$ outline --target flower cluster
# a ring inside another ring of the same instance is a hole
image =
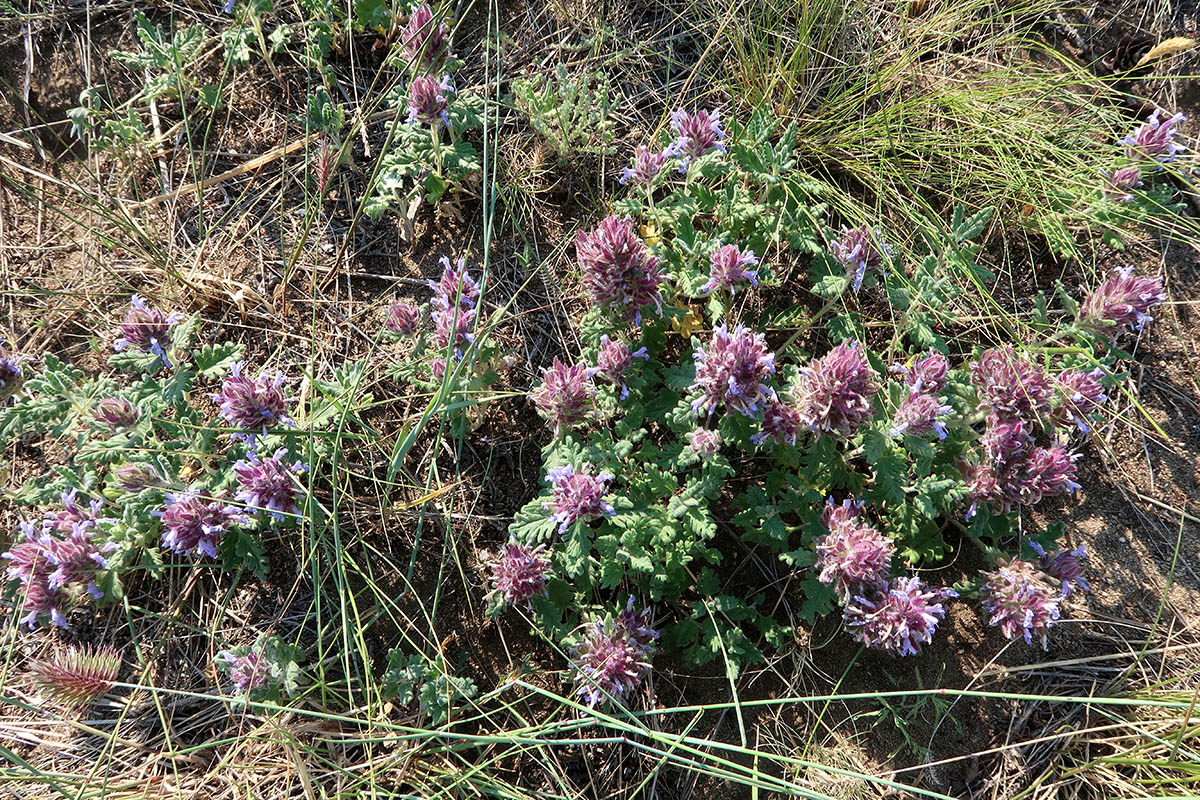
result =
[[[705,347],[696,347],[693,355],[696,371],[692,391],[699,391],[699,397],[692,401],[692,409],[697,414],[711,414],[720,406],[747,416],[753,416],[769,402],[777,399],[774,390],[765,385],[775,371],[775,355],[768,350],[763,336],[738,325],[731,333],[724,324],[714,329],[711,342]]]
[[[720,432],[716,430],[703,428],[696,428],[688,434],[689,446],[693,453],[703,459],[708,459],[717,455],[723,443]]]
[[[402,45],[409,64],[415,69],[436,72],[444,68],[450,57],[449,46],[449,29],[446,23],[437,21],[429,5],[421,4],[412,11],[402,34]]]
[[[865,226],[860,226],[855,228],[844,228],[840,238],[830,243],[830,253],[836,262],[844,268],[846,276],[855,291],[859,290],[866,275],[872,272],[882,272],[885,258],[890,255],[888,248],[883,244],[881,234]]]
[[[171,366],[166,349],[171,343],[171,328],[184,319],[182,315],[174,312],[166,316],[159,310],[151,306],[139,295],[134,295],[131,300],[131,306],[119,327],[120,337],[114,343],[114,347],[118,352],[129,348],[159,356],[165,366]]]
[[[552,487],[552,499],[545,506],[552,511],[552,519],[558,523],[560,533],[565,533],[577,521],[590,521],[601,517],[615,515],[615,508],[605,498],[609,494],[607,485],[614,477],[605,470],[593,475],[591,463],[584,462],[578,472],[570,464],[551,468],[547,473],[547,479]]]
[[[222,535],[234,524],[249,525],[253,520],[238,508],[194,490],[165,494],[166,504],[165,510],[150,512],[160,518],[163,529],[162,545],[177,554],[194,555],[198,553],[212,558],[216,558]]]
[[[1160,278],[1135,276],[1132,266],[1116,270],[1085,298],[1079,309],[1079,323],[1082,328],[1098,335],[1115,338],[1123,326],[1139,332],[1152,319],[1148,311],[1165,300],[1165,293]]]
[[[117,485],[122,491],[136,493],[150,487],[158,487],[163,485],[165,479],[158,468],[147,462],[134,461],[125,463],[113,468],[112,475]]]
[[[928,437],[935,434],[941,439],[946,439],[947,429],[941,418],[951,413],[953,409],[939,396],[912,391],[904,395],[895,415],[891,432],[893,436],[908,435],[919,437]]]
[[[218,406],[219,412],[228,424],[241,430],[233,435],[252,443],[255,435],[271,426],[291,422],[286,409],[287,401],[282,390],[285,380],[280,372],[273,379],[262,373],[257,379],[252,380],[243,375],[244,362],[235,362],[223,383],[220,391],[211,397]]]
[[[407,120],[410,125],[416,122],[428,124],[442,122],[449,127],[449,102],[446,95],[453,93],[453,88],[448,75],[439,79],[429,75],[420,75],[412,80],[408,88],[407,103],[409,111]]]
[[[386,330],[397,336],[410,336],[416,333],[419,327],[421,313],[419,307],[414,304],[402,301],[396,301],[389,306],[385,323]]]
[[[848,340],[836,346],[823,357],[812,361],[802,369],[800,379],[794,392],[801,418],[806,426],[817,434],[847,438],[872,417],[872,401],[879,388],[875,372],[868,363],[864,352],[857,342]]]
[[[578,673],[578,694],[589,707],[594,708],[611,699],[624,704],[649,672],[658,632],[649,627],[652,612],[649,608],[637,613],[633,609],[634,601],[631,597],[626,609],[614,619],[595,619],[585,624],[585,631],[571,653],[572,665]]]
[[[665,151],[652,151],[644,145],[640,145],[636,149],[632,165],[623,169],[619,182],[623,184],[632,183],[647,187],[651,186],[660,173],[666,161],[671,156]]]
[[[253,452],[249,452],[246,459],[236,462],[232,468],[239,484],[236,499],[254,511],[268,511],[275,519],[282,519],[289,515],[296,515],[300,513],[297,502],[303,490],[297,481],[300,473],[306,471],[305,465],[298,460],[289,465],[283,461],[288,453],[287,448],[280,448],[270,458],[261,459]]]
[[[606,335],[602,335],[597,356],[597,366],[587,369],[587,377],[599,376],[619,386],[621,400],[627,399],[629,392],[624,377],[626,373],[632,366],[634,357],[648,360],[649,356],[645,347],[632,352],[627,344],[618,339],[611,339]]]
[[[477,282],[465,268],[465,259],[460,258],[455,266],[448,257],[442,256],[441,261],[443,272],[439,280],[429,282],[434,293],[431,302],[434,329],[432,337],[433,346],[443,351],[452,348],[456,359],[462,359],[464,347],[475,342],[473,331],[480,299],[480,290]]]
[[[927,588],[918,576],[896,578],[889,583],[866,594],[853,597],[844,608],[843,623],[856,639],[867,647],[879,649],[901,656],[918,654],[921,646],[930,643],[940,621],[946,616],[943,600],[959,596],[953,590],[942,588]]]
[[[945,355],[932,349],[928,354],[915,359],[911,365],[894,365],[890,368],[892,372],[903,374],[905,384],[911,392],[919,393],[940,394],[946,384],[949,370],[949,361]]]
[[[93,420],[101,429],[114,434],[132,428],[138,422],[139,412],[128,399],[120,397],[107,397],[98,401],[93,410]]]
[[[849,499],[837,506],[830,497],[822,514],[822,522],[828,532],[817,540],[814,566],[822,583],[832,586],[841,602],[845,603],[859,594],[870,593],[887,582],[894,551],[892,542],[873,527],[862,521],[860,516],[861,504]]]
[[[1048,411],[1053,392],[1048,376],[1040,367],[1017,356],[1011,347],[999,347],[984,351],[970,366],[971,381],[980,393],[980,405],[1004,421],[1026,420],[1032,422],[1038,420]]]
[[[550,367],[543,369],[543,382],[529,394],[539,414],[551,425],[554,437],[559,437],[573,427],[587,420],[591,414],[595,390],[589,376],[589,370],[582,364],[566,364],[555,357]]]
[[[1074,479],[1078,454],[1072,454],[1061,444],[1055,443],[1048,447],[1036,447],[1027,423],[1021,420],[1007,421],[994,414],[989,417],[974,462],[964,465],[964,476],[972,504],[967,516],[974,516],[977,503],[986,502],[1007,511],[1015,506],[1035,504],[1045,497],[1070,494],[1080,486]]]
[[[1188,118],[1180,112],[1165,121],[1160,121],[1160,110],[1156,109],[1147,120],[1122,139],[1121,143],[1125,145],[1125,157],[1133,162],[1168,162],[1173,160],[1178,152],[1186,148],[1174,141],[1178,126]]]
[[[660,314],[663,302],[660,287],[662,279],[657,261],[645,244],[636,234],[633,224],[629,219],[611,215],[600,222],[594,231],[579,234],[576,244],[578,263],[582,272],[584,289],[594,303],[603,308],[615,310],[623,317],[640,324],[642,308],[653,305]]]
[[[778,444],[795,445],[799,434],[805,427],[799,412],[780,400],[776,399],[767,402],[764,411],[760,431],[751,437],[751,441],[758,446],[766,442]]]
[[[737,283],[748,281],[754,286],[758,285],[758,271],[746,268],[758,264],[759,260],[752,250],[742,251],[735,245],[730,244],[718,248],[712,253],[709,279],[701,288],[701,292],[727,291],[735,295]]]
[[[1102,170],[1101,175],[1103,180],[1102,191],[1105,197],[1116,202],[1132,202],[1135,198],[1133,190],[1143,186],[1140,168],[1136,166],[1127,166],[1108,171]]]
[[[230,651],[223,651],[217,655],[218,663],[223,663],[229,674],[230,679],[236,689],[241,692],[249,692],[266,687],[271,676],[271,667],[264,653],[260,651],[251,650],[242,655],[237,655]]]
[[[25,380],[21,363],[23,355],[12,353],[0,348],[0,402],[17,393],[23,385]]]
[[[1006,638],[1014,639],[1021,635],[1031,645],[1034,636],[1038,636],[1045,649],[1049,629],[1055,625],[1060,616],[1061,594],[1055,580],[1030,562],[1014,557],[1009,563],[984,574],[985,580],[982,603],[984,609],[990,616],[988,624],[999,628]]]
[[[681,159],[680,172],[686,172],[692,160],[700,157],[712,150],[727,152],[723,141],[726,135],[721,126],[719,110],[700,110],[694,113],[677,110],[671,114],[671,124],[677,134],[676,138],[666,151],[669,155]]]
[[[535,596],[545,595],[547,579],[551,572],[550,561],[544,544],[530,547],[518,543],[514,540],[509,542],[491,564],[491,578],[492,588],[487,597],[500,607],[528,605]]]
[[[1090,419],[1103,405],[1108,399],[1101,379],[1104,375],[1103,369],[1097,368],[1091,371],[1075,370],[1068,370],[1056,376],[1055,387],[1057,391],[1058,401],[1053,411],[1054,420],[1061,424],[1074,424],[1082,434],[1090,433],[1091,427]]]
[[[21,608],[26,614],[20,621],[32,629],[42,617],[48,617],[56,625],[65,626],[66,622],[62,609],[68,597],[68,588],[73,585],[82,585],[94,599],[103,596],[95,584],[96,571],[108,567],[105,555],[117,547],[114,543],[97,544],[94,540],[102,500],[95,500],[85,508],[77,503],[75,491],[63,495],[64,509],[48,514],[40,526],[28,521],[18,524],[22,539],[0,556],[8,560],[7,574],[9,579],[17,582],[17,595],[21,602]]]
[[[1081,545],[1073,550],[1060,549],[1053,552],[1047,552],[1039,543],[1031,541],[1029,545],[1039,557],[1039,566],[1044,573],[1057,581],[1060,587],[1060,595],[1065,598],[1075,590],[1090,591],[1090,586],[1086,578],[1083,560],[1087,555],[1085,546]]]

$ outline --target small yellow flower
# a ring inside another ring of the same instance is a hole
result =
[[[656,244],[661,240],[660,231],[657,225],[651,221],[639,227],[641,235],[647,246],[652,246]]]
[[[681,318],[672,315],[671,322],[672,328],[676,334],[686,339],[690,338],[694,333],[700,330],[704,327],[704,319],[696,308],[689,306],[685,306],[687,313]]]

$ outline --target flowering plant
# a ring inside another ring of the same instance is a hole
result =
[[[351,364],[331,380],[314,380],[314,397],[301,414],[289,389],[293,382],[283,373],[257,373],[243,363],[241,344],[194,345],[200,319],[162,311],[151,301],[135,297],[113,337],[110,363],[132,374],[89,375],[47,353],[40,370],[30,370],[12,403],[0,408],[0,440],[45,434],[65,443],[69,461],[27,482],[15,495],[16,502],[35,510],[18,527],[7,553],[7,587],[23,623],[66,625],[74,601],[87,597],[104,604],[122,597],[122,574],[133,567],[160,576],[166,559],[265,573],[267,556],[255,530],[302,523],[309,514],[309,464],[335,445],[335,438],[302,436],[302,429],[324,426],[359,407],[349,400],[361,376],[362,364]]]
[[[517,513],[494,573],[508,575],[515,552],[530,590],[519,598],[543,630],[569,647],[579,693],[587,704],[630,700],[659,649],[681,650],[689,663],[722,657],[733,671],[789,639],[790,630],[772,611],[782,600],[728,572],[740,551],[775,554],[775,563],[755,585],[798,584],[791,619],[811,624],[837,607],[848,637],[897,656],[915,655],[932,640],[953,602],[977,602],[981,623],[1040,645],[1066,610],[1063,602],[1073,588],[1086,588],[1081,550],[1054,549],[1061,527],[1015,533],[1021,508],[1075,491],[1078,449],[1121,379],[1119,339],[1141,326],[1164,295],[1159,280],[1122,271],[1099,283],[1081,304],[1066,296],[1064,305],[1078,320],[1053,332],[1080,345],[1063,358],[1005,343],[956,357],[940,334],[962,290],[944,278],[948,261],[980,281],[992,280],[975,243],[992,213],[954,211],[948,236],[927,235],[927,253],[907,272],[898,266],[883,230],[865,226],[824,227],[822,207],[800,207],[805,188],[793,171],[791,129],[777,131],[764,113],[726,128],[715,112],[674,114],[675,140],[661,148],[642,146],[627,177],[628,195],[599,226],[578,236],[581,291],[593,302],[580,325],[583,351],[554,361],[530,395],[547,424],[546,488]],[[820,308],[756,314],[736,300],[751,292],[767,298],[781,262],[807,258]],[[658,626],[644,642],[603,609],[613,595],[634,594],[655,608]],[[879,346],[857,310],[860,296],[882,298],[894,308],[896,338]],[[978,547],[995,568],[971,575],[949,574],[947,557],[959,546]],[[1022,538],[1041,561],[1019,559]],[[607,373],[613,360],[621,362],[620,380]]]

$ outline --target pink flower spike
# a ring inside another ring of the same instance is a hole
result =
[[[711,257],[710,278],[701,288],[701,292],[729,291],[732,295],[736,294],[736,285],[743,281],[748,281],[754,286],[758,286],[758,271],[746,268],[758,264],[759,260],[752,250],[740,251],[736,245],[725,245],[715,250]]]
[[[552,485],[552,500],[545,506],[552,511],[552,518],[559,523],[559,532],[565,534],[576,521],[588,522],[606,516],[612,516],[616,513],[612,503],[604,499],[609,494],[607,485],[614,477],[605,471],[593,475],[591,463],[584,462],[578,471],[568,464],[552,468],[547,472],[547,479]]]
[[[652,305],[661,316],[663,298],[660,289],[663,279],[656,259],[635,232],[633,224],[629,219],[610,215],[600,222],[597,228],[590,232],[580,233],[577,239],[577,260],[583,276],[583,286],[593,303],[602,308],[612,310],[624,319],[631,319],[640,325],[642,309]]]
[[[848,340],[836,346],[822,358],[813,360],[801,370],[801,377],[793,393],[797,398],[797,407],[804,424],[819,435],[828,435],[843,439],[852,436],[858,428],[870,420],[873,412],[873,399],[879,388],[875,372],[870,366],[862,349],[857,342]]]

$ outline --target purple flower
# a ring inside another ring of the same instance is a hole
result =
[[[546,595],[547,578],[551,570],[550,559],[545,555],[545,545],[529,547],[511,540],[491,565],[492,574],[491,579],[493,589],[487,596],[501,606],[528,605],[535,596]]]
[[[662,299],[660,288],[662,280],[657,261],[636,233],[630,219],[610,215],[600,222],[597,228],[589,233],[580,233],[577,239],[577,260],[582,272],[584,289],[595,304],[606,309],[614,309],[623,317],[640,324],[642,307],[653,305],[661,315]]]
[[[465,258],[461,257],[453,264],[448,256],[442,256],[439,263],[444,269],[438,281],[430,281],[429,285],[433,290],[432,305],[439,309],[446,310],[458,306],[462,308],[474,308],[479,302],[481,295],[479,284],[465,267]]]
[[[1105,197],[1116,202],[1132,202],[1135,198],[1132,190],[1143,185],[1140,176],[1140,168],[1136,166],[1129,166],[1115,169],[1111,172],[1100,170],[1103,181],[1102,192]]]
[[[115,350],[120,351],[128,348],[158,355],[167,367],[171,366],[165,348],[171,344],[170,333],[171,327],[184,319],[182,315],[174,312],[168,315],[151,306],[139,295],[134,295],[131,300],[131,307],[119,327],[121,336],[114,343]]]
[[[1081,456],[1077,453],[1073,454],[1060,445],[1055,444],[1048,448],[1035,448],[1021,471],[1015,475],[1013,485],[1023,504],[1028,505],[1035,504],[1045,497],[1067,495],[1080,488],[1080,484],[1074,481],[1076,470],[1074,462]]]
[[[880,233],[872,230],[865,225],[854,228],[844,228],[841,238],[830,243],[830,254],[845,270],[846,277],[850,279],[852,287],[855,291],[859,290],[867,273],[881,270],[886,256],[890,255],[890,251],[884,244]]]
[[[42,617],[49,617],[52,623],[59,627],[67,627],[67,619],[61,610],[67,599],[65,593],[48,588],[44,580],[32,580],[20,585],[17,591],[17,596],[21,601],[21,610],[27,612],[18,622],[30,629],[35,628]]]
[[[941,397],[913,391],[906,394],[897,410],[891,431],[892,436],[909,435],[919,437],[926,437],[935,434],[941,439],[946,439],[947,427],[939,418],[950,414],[953,410],[951,406],[945,404]]]
[[[432,124],[440,121],[449,126],[448,101],[446,95],[454,91],[448,76],[444,76],[440,81],[431,75],[422,75],[413,79],[408,88],[408,103],[409,113],[407,121],[411,124],[418,122]]]
[[[614,477],[605,471],[592,475],[592,464],[584,462],[577,473],[571,465],[563,465],[548,470],[547,479],[552,485],[552,501],[545,506],[552,511],[552,519],[559,524],[559,531],[564,534],[577,521],[589,521],[605,516],[614,516],[615,510],[611,503],[604,499],[608,494],[607,484]]]
[[[70,536],[77,526],[91,527],[100,522],[109,522],[113,520],[99,517],[100,511],[105,501],[101,498],[94,498],[85,506],[78,503],[78,490],[73,488],[62,493],[62,509],[47,513],[42,523],[44,530],[55,532],[61,536]]]
[[[780,400],[772,400],[766,404],[760,433],[752,435],[751,439],[754,444],[759,445],[767,441],[777,444],[795,445],[799,432],[804,428],[804,424],[798,412]]]
[[[182,492],[166,494],[166,508],[161,511],[151,511],[152,515],[160,517],[163,528],[162,542],[165,547],[174,552],[185,555],[203,554],[214,559],[222,536],[232,524],[250,525],[253,520],[239,509],[214,498],[206,497],[195,491],[190,490]]]
[[[911,391],[933,394],[940,394],[946,384],[949,368],[949,361],[945,355],[937,351],[931,349],[927,355],[917,358],[909,365],[894,365],[889,368],[891,372],[904,374],[904,381]]]
[[[757,270],[745,269],[749,266],[758,264],[759,260],[752,250],[741,251],[733,244],[720,247],[714,251],[711,257],[710,278],[701,288],[701,292],[711,292],[717,290],[726,290],[736,295],[736,284],[746,279],[754,286],[758,286]]]
[[[632,166],[623,169],[619,182],[624,185],[631,182],[649,187],[660,172],[670,153],[666,151],[654,152],[644,145],[639,145],[636,149]]]
[[[420,319],[420,309],[412,303],[398,301],[391,304],[388,310],[385,326],[388,331],[398,336],[411,336],[417,332]]]
[[[719,452],[722,445],[722,439],[719,431],[705,428],[696,428],[687,435],[690,448],[696,455],[705,460],[712,458]]]
[[[711,150],[716,149],[723,153],[728,151],[722,141],[725,137],[725,132],[721,127],[719,111],[699,110],[692,115],[682,110],[675,110],[671,116],[671,123],[677,134],[677,138],[667,149],[667,154],[681,158],[680,172],[686,172],[692,160],[702,156]]]
[[[18,523],[18,528],[22,535],[22,539],[14,544],[7,552],[3,553],[0,557],[8,560],[7,573],[9,579],[26,583],[47,572],[48,562],[45,556],[50,536],[33,523],[26,520]]]
[[[437,72],[444,66],[449,57],[449,30],[447,24],[437,22],[429,5],[421,4],[412,11],[402,34],[402,42],[406,57],[412,68]]]
[[[97,571],[108,566],[105,555],[117,547],[112,543],[97,545],[93,540],[95,533],[90,522],[78,522],[61,534],[58,528],[44,523],[40,530],[33,522],[25,521],[18,525],[23,539],[1,556],[9,561],[7,576],[19,583],[17,593],[27,614],[20,621],[32,629],[42,616],[49,616],[54,624],[65,627],[66,621],[61,609],[67,597],[62,590],[73,584],[84,585],[90,596],[97,599],[103,596],[94,582]]]
[[[476,308],[454,305],[446,309],[438,309],[433,312],[434,329],[431,339],[432,346],[444,351],[452,348],[455,360],[462,360],[464,348],[474,343],[475,337],[473,332],[476,316]]]
[[[116,548],[115,542],[97,546],[92,540],[95,531],[84,525],[76,525],[67,538],[59,538],[47,535],[43,539],[43,557],[48,568],[53,567],[45,577],[47,588],[53,592],[72,584],[85,584],[89,593],[95,600],[103,596],[95,585],[94,578],[97,569],[107,568],[108,564],[104,556]]]
[[[1153,319],[1147,311],[1166,300],[1161,278],[1133,276],[1133,266],[1117,270],[1086,297],[1079,310],[1079,326],[1098,335],[1115,337],[1121,327],[1126,326],[1135,331],[1141,330],[1145,324]]]
[[[871,526],[857,521],[857,508],[854,517],[847,516],[848,507],[827,505],[829,532],[817,539],[814,567],[818,572],[818,580],[833,587],[840,601],[844,603],[856,595],[870,592],[870,587],[886,584],[894,551],[893,542]]]
[[[241,374],[245,362],[235,362],[232,366],[230,375],[225,378],[220,392],[211,396],[218,407],[220,415],[232,426],[244,430],[234,436],[249,441],[253,440],[255,433],[266,430],[269,426],[292,422],[286,411],[286,400],[282,390],[285,380],[281,372],[272,379],[263,374],[253,381]]]
[[[982,601],[983,608],[990,616],[989,625],[998,627],[1007,639],[1015,639],[1019,634],[1031,645],[1035,635],[1040,637],[1043,649],[1047,647],[1047,631],[1056,624],[1060,614],[1060,594],[1053,580],[1031,563],[1015,557],[1010,563],[984,575],[986,579]]]
[[[127,462],[116,467],[111,471],[117,486],[125,492],[136,493],[150,487],[157,487],[163,485],[164,479],[159,470],[147,462]]]
[[[1083,560],[1087,555],[1086,548],[1082,545],[1073,550],[1060,549],[1048,554],[1038,542],[1029,541],[1029,546],[1036,552],[1040,559],[1040,567],[1042,571],[1060,583],[1060,596],[1066,598],[1075,588],[1086,592],[1091,590],[1085,575]]]
[[[597,356],[597,366],[586,370],[589,378],[597,375],[619,386],[621,400],[627,399],[629,393],[624,378],[625,373],[631,368],[634,357],[649,360],[646,348],[642,347],[636,351],[631,351],[628,345],[617,339],[611,339],[606,335],[602,335]]]
[[[899,577],[867,594],[853,597],[845,606],[843,622],[857,640],[868,647],[881,649],[899,656],[916,655],[921,646],[931,641],[939,623],[945,616],[944,600],[958,595],[951,589],[927,589],[919,577]]]
[[[1125,147],[1125,156],[1131,160],[1153,162],[1168,162],[1173,160],[1177,152],[1186,148],[1174,141],[1177,126],[1188,118],[1182,113],[1178,113],[1165,122],[1160,122],[1159,117],[1161,110],[1156,109],[1145,122],[1121,140]]]
[[[543,368],[543,382],[529,394],[539,414],[551,425],[553,434],[556,438],[561,436],[568,430],[590,419],[595,389],[589,378],[587,368],[581,363],[569,365],[555,357],[550,368]]]
[[[635,609],[637,598],[631,595],[627,600],[626,608],[618,613],[615,620],[616,625],[626,631],[633,640],[648,656],[652,654],[661,633],[652,627],[653,617],[653,608],[648,606],[640,610]]]
[[[114,433],[131,428],[136,424],[139,418],[139,412],[128,399],[120,397],[107,397],[98,401],[93,410],[93,419],[96,424],[110,433]]]
[[[248,692],[266,687],[271,677],[272,669],[269,661],[261,650],[251,650],[243,655],[239,656],[230,651],[223,651],[217,655],[217,659],[225,662],[231,680],[237,690],[244,692]]]
[[[849,437],[872,417],[872,401],[879,388],[875,372],[870,366],[862,349],[857,342],[848,340],[835,347],[822,358],[813,360],[801,370],[801,376],[794,393],[798,402],[798,410],[805,425],[820,435],[830,435],[843,438]]]
[[[430,370],[431,378],[435,381],[442,381],[445,376],[448,364],[445,358],[439,357],[433,359],[430,363]]]
[[[767,349],[763,336],[740,326],[730,333],[724,324],[714,329],[712,339],[707,347],[697,347],[693,355],[696,371],[692,391],[700,391],[700,396],[691,402],[694,413],[710,415],[720,406],[747,416],[753,416],[769,402],[777,399],[774,390],[764,384],[775,371],[774,354]]]
[[[298,515],[300,511],[296,501],[304,489],[297,483],[299,475],[308,468],[299,460],[289,465],[282,460],[289,454],[287,448],[280,448],[268,459],[261,459],[253,452],[248,453],[246,459],[236,462],[232,468],[240,485],[235,498],[255,511],[267,510],[277,519],[283,519],[287,515]]]
[[[832,497],[828,497],[825,506],[822,511],[822,524],[829,532],[837,532],[849,527],[857,527],[864,503],[847,497],[840,505],[836,504]]]
[[[1030,505],[1039,502],[1043,497],[1069,494],[1080,486],[1074,480],[1076,454],[1071,454],[1059,444],[1048,448],[1036,447],[1025,423],[1021,421],[1006,421],[992,414],[980,442],[982,451],[973,464],[964,465],[964,476],[973,505],[967,516],[973,516],[976,503],[989,502],[1006,511],[1017,505]]]
[[[1104,376],[1103,369],[1097,368],[1091,371],[1075,370],[1066,371],[1056,376],[1056,386],[1059,402],[1053,411],[1056,422],[1074,424],[1083,435],[1091,432],[1089,417],[1099,411],[1108,398],[1100,379]]]
[[[11,353],[0,348],[0,402],[18,392],[24,384],[25,378],[21,363],[25,357],[19,354]]]
[[[981,394],[981,407],[991,411],[1006,421],[1017,420],[1037,421],[1048,411],[1052,392],[1048,377],[1042,368],[1017,356],[1010,346],[987,349],[970,366],[971,380]]]
[[[640,612],[633,611],[633,597],[630,602],[616,620],[596,619],[585,624],[585,632],[571,654],[573,668],[578,671],[578,694],[590,708],[595,708],[610,698],[623,704],[649,671],[658,632],[649,627],[651,609]]]
[[[452,264],[448,257],[444,256],[439,260],[444,270],[439,280],[429,282],[434,293],[432,299],[434,329],[432,343],[434,347],[444,350],[452,348],[456,359],[461,359],[466,345],[475,343],[473,331],[477,314],[477,305],[481,296],[479,285],[466,268],[464,258],[459,258],[456,264]],[[434,374],[434,378],[439,381],[442,376]]]

